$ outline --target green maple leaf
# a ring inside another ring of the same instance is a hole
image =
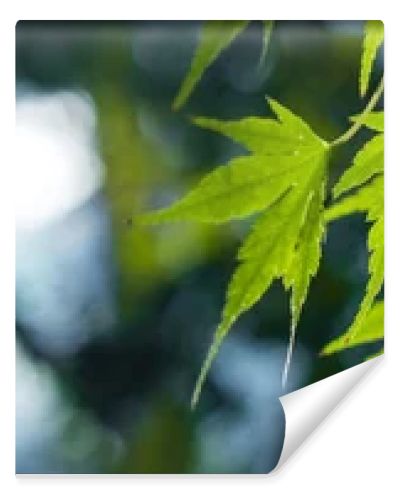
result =
[[[367,313],[364,323],[355,336],[349,336],[348,332],[336,339],[335,339],[324,347],[322,354],[326,355],[336,353],[348,348],[354,347],[363,344],[377,341],[383,339],[384,333],[384,301],[377,301]]]
[[[384,132],[384,112],[380,111],[372,111],[366,114],[357,115],[350,118],[351,121],[357,121],[371,129],[380,132]]]
[[[348,191],[363,184],[376,174],[383,173],[384,163],[384,138],[383,134],[377,134],[374,138],[367,142],[365,146],[356,154],[352,166],[346,170],[333,190],[335,198]]]
[[[171,107],[175,110],[180,109],[186,103],[192,92],[206,70],[242,31],[246,28],[250,21],[205,21],[200,34],[200,39],[191,63],[191,67],[185,77]],[[260,62],[265,59],[273,25],[273,21],[264,21],[263,47]]]
[[[360,95],[364,96],[367,91],[371,73],[377,52],[384,39],[384,27],[382,21],[366,21],[364,29],[364,36],[360,75]]]
[[[251,154],[234,159],[226,165],[218,167],[204,178],[192,191],[169,207],[142,216],[138,219],[146,223],[155,223],[185,220],[218,223],[245,217],[258,212],[262,212],[238,252],[238,266],[229,284],[221,320],[215,332],[214,339],[199,376],[192,399],[192,405],[196,404],[206,375],[223,339],[238,317],[253,306],[269,288],[274,279],[281,279],[286,288],[291,290],[292,329],[290,347],[285,369],[285,377],[290,362],[295,330],[311,279],[317,271],[321,253],[321,243],[324,231],[324,210],[326,170],[330,146],[315,134],[304,121],[273,100],[268,100],[278,119],[250,117],[235,121],[221,121],[205,118],[198,118],[194,120],[197,125],[222,133],[246,147]]]
[[[384,165],[383,133],[380,133],[368,142],[356,155],[353,164],[343,175],[334,189],[334,196],[337,197],[353,189],[358,188],[356,192],[342,199],[327,210],[325,219],[328,221],[357,212],[365,212],[367,221],[372,223],[368,235],[369,263],[369,277],[365,294],[355,318],[345,337],[347,342],[358,336],[376,297],[382,288],[384,277],[384,183],[383,169]],[[376,112],[371,116],[364,117],[364,123],[374,129],[383,130],[383,112]]]

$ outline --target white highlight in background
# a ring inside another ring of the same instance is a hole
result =
[[[101,162],[95,152],[95,114],[94,107],[88,95],[82,93],[65,91],[49,94],[27,93],[17,98],[16,115],[16,139],[17,143],[15,164],[16,174],[15,206],[17,231],[34,230],[61,217],[88,199],[102,185],[104,173]]]

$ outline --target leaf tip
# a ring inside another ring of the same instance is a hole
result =
[[[336,200],[346,191],[346,188],[343,186],[342,177],[333,188],[332,191],[333,199]]]
[[[320,358],[324,358],[328,356],[329,354],[329,350],[328,348],[330,344],[327,345],[320,351],[318,355]]]
[[[360,96],[361,98],[365,98],[367,90],[367,82],[363,81],[365,80],[360,79],[360,83],[359,90]]]
[[[213,361],[216,355],[218,350],[218,346],[213,342],[209,349],[208,353],[203,364],[199,375],[196,381],[194,389],[192,394],[190,406],[192,411],[195,409],[198,403],[202,390],[205,381]]]
[[[276,103],[275,99],[274,99],[270,96],[267,94],[266,93],[265,98],[269,106],[272,108],[273,104]]]
[[[209,349],[205,359],[203,363],[192,394],[190,406],[192,411],[195,409],[198,403],[205,381],[213,362],[217,355],[221,344],[224,337],[228,330],[230,323],[223,320],[222,321],[217,328],[217,329],[214,335],[214,339]]]
[[[190,117],[190,121],[195,125],[201,128],[206,129],[217,132],[220,132],[224,130],[224,123],[216,119],[212,118],[199,116],[194,116],[196,117]]]
[[[189,121],[193,124],[200,127],[205,127],[205,125],[207,120],[208,119],[200,116],[189,116]]]
[[[184,104],[184,102],[181,97],[180,93],[178,93],[174,99],[171,105],[171,110],[174,112],[176,112],[180,110]]]

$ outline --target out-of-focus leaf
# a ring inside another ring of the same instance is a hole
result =
[[[368,236],[369,264],[368,263],[369,277],[365,294],[353,323],[345,335],[348,342],[357,337],[376,298],[382,287],[384,279],[384,208],[383,147],[383,134],[378,134],[357,154],[352,166],[347,170],[334,188],[334,193],[336,197],[356,187],[360,188],[356,193],[340,200],[327,211],[326,220],[330,220],[359,211],[366,212],[367,221],[372,223]]]
[[[263,21],[263,41],[262,50],[260,58],[260,64],[261,64],[265,61],[268,50],[269,45],[272,32],[273,31],[274,21],[270,20],[267,20]]]
[[[247,25],[249,21],[206,21],[201,31],[199,43],[192,60],[190,69],[185,78],[173,103],[173,109],[178,110],[184,105],[206,69],[212,64],[219,55],[232,41]]]

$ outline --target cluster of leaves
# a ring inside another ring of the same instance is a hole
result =
[[[368,221],[371,225],[368,236],[369,262],[369,278],[365,294],[353,323],[347,332],[338,340],[333,341],[324,348],[323,353],[328,354],[337,351],[339,346],[343,348],[350,347],[365,336],[364,328],[369,328],[365,324],[376,297],[382,288],[384,277],[384,181],[383,173],[384,165],[384,139],[383,135],[384,125],[384,119],[383,112],[373,112],[363,117],[356,118],[370,128],[379,132],[356,154],[352,165],[342,176],[333,191],[335,198],[356,188],[356,192],[345,197],[328,209],[326,213],[326,220],[329,221],[358,212],[364,212]],[[383,314],[381,314],[382,326],[379,330],[380,337],[383,338]]]
[[[268,100],[276,118],[248,117],[234,121],[221,121],[209,118],[194,118],[195,125],[221,133],[244,146],[249,153],[216,168],[185,196],[168,207],[139,217],[140,223],[153,224],[177,221],[192,221],[217,224],[258,214],[256,221],[238,251],[238,264],[227,289],[225,305],[208,354],[202,368],[193,394],[192,405],[197,403],[205,378],[224,338],[238,317],[253,306],[269,288],[274,280],[280,279],[291,295],[291,334],[283,376],[285,382],[292,354],[296,327],[313,276],[317,273],[321,255],[321,247],[326,225],[331,220],[359,211],[365,212],[371,225],[368,242],[370,252],[369,269],[370,276],[365,296],[353,324],[345,335],[325,347],[324,353],[329,354],[350,346],[373,340],[383,335],[383,331],[376,327],[383,316],[383,305],[379,302],[373,305],[383,283],[383,113],[371,111],[381,94],[374,94],[364,112],[353,119],[354,123],[351,129],[339,139],[329,144],[319,137],[302,119],[274,100]],[[204,71],[248,23],[244,21],[224,23],[223,30],[219,23],[206,23],[189,72],[174,102],[175,109],[183,105]],[[343,175],[334,189],[334,198],[352,192],[326,211],[325,204],[329,157],[331,149],[348,140],[363,125],[379,132],[355,157],[352,165]],[[382,23],[367,21],[366,26],[360,76],[360,90],[362,94],[366,91],[377,50],[383,39]],[[265,49],[273,23],[266,22]]]
[[[330,207],[326,212],[326,220],[329,221],[358,212],[365,212],[367,222],[371,223],[368,236],[369,264],[369,278],[364,296],[354,320],[347,332],[324,347],[322,354],[330,354],[361,343],[374,342],[384,337],[384,327],[383,302],[374,302],[383,285],[384,277],[384,127],[384,112],[371,111],[351,118],[352,121],[365,126],[374,131],[378,132],[356,155],[350,168],[346,170],[334,188],[333,192],[335,199],[344,194],[351,193]],[[383,41],[383,24],[378,21],[367,21],[365,25],[365,32],[360,74],[360,94],[364,95],[368,87],[370,76],[377,51]]]

